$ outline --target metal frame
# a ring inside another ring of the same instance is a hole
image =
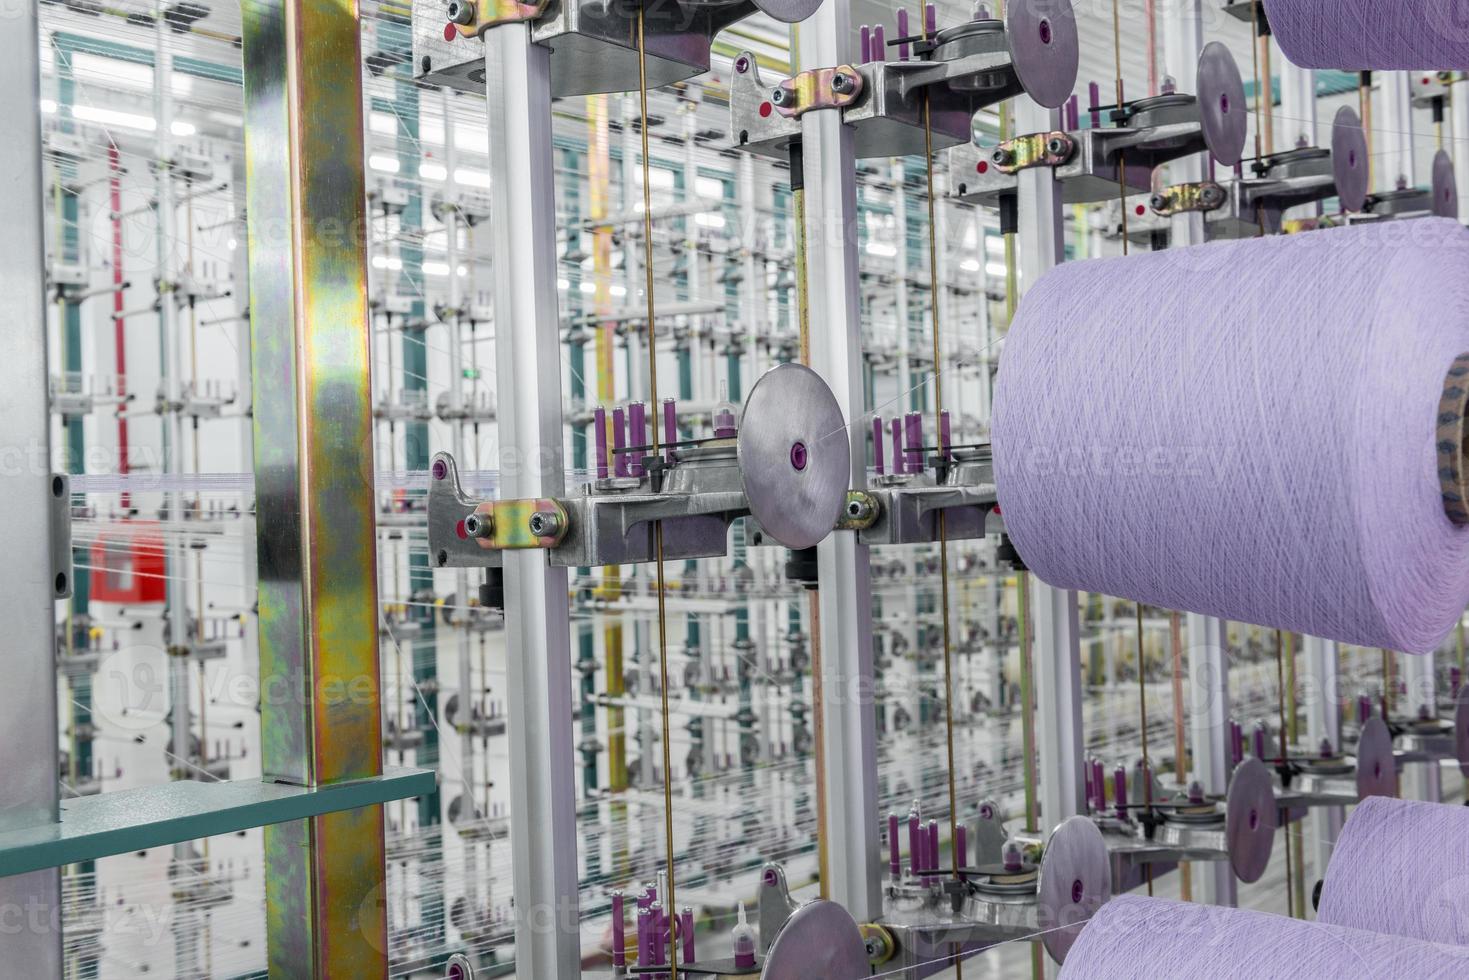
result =
[[[827,894],[863,922],[881,915],[882,862],[879,854],[875,714],[872,701],[873,659],[869,549],[853,530],[838,530],[818,545],[819,604],[821,625],[826,796],[826,836],[830,877]],[[811,332],[811,365],[831,387],[848,422],[853,486],[865,486],[865,415],[858,284],[855,130],[844,122],[840,109],[807,111],[801,118],[810,321],[821,326]],[[848,0],[826,0],[798,31],[802,69],[841,64],[852,34]]]
[[[51,556],[54,536],[50,466],[51,450],[46,331],[45,266],[37,4],[24,4],[15,13],[2,42],[6,52],[0,64],[9,93],[0,122],[6,137],[0,144],[0,173],[5,174],[5,192],[0,194],[0,221],[12,241],[11,260],[0,266],[0,303],[10,326],[7,356],[0,359],[0,416],[5,422],[8,446],[36,450],[22,453],[0,475],[7,510],[0,535],[6,555],[28,557],[13,563],[9,584],[0,594],[0,613],[10,638],[0,658],[7,681],[0,696],[0,734],[12,764],[0,784],[0,830],[49,825],[58,820],[57,719],[57,674],[52,651],[55,643],[54,568],[40,556]],[[24,977],[61,976],[60,872],[53,868],[0,878],[0,912],[4,913],[6,971]]]
[[[491,28],[484,36],[485,76],[498,82],[486,101],[490,153],[495,351],[503,498],[552,497],[564,495],[563,433],[551,118],[551,49],[532,42],[530,25],[513,23]],[[515,810],[510,823],[516,915],[516,971],[528,976],[571,977],[580,974],[577,859],[575,809],[572,677],[567,569],[552,566],[540,549],[504,553],[507,695],[516,708],[509,716],[510,797]]]

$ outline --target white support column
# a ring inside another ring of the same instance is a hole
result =
[[[1084,742],[1082,725],[1078,595],[1074,592],[1054,589],[1035,579],[1032,607],[1035,626],[1034,662],[1036,686],[1041,825],[1047,833],[1067,817],[1085,812]],[[1047,167],[1022,170],[1018,176],[1018,210],[1020,226],[1017,243],[1021,287],[1024,292],[1063,258],[1063,239],[1061,187]],[[1015,101],[1016,133],[1048,132],[1060,126],[1060,114],[1023,97]]]
[[[4,442],[15,455],[0,475],[6,508],[0,527],[0,546],[12,560],[6,588],[0,591],[0,621],[4,621],[8,640],[0,650],[0,668],[6,680],[0,692],[0,735],[9,761],[0,784],[0,832],[55,822],[58,818],[58,736],[54,598],[51,561],[51,452],[46,329],[45,279],[37,5],[25,4],[12,11],[13,21],[0,38],[0,75],[9,94],[0,110],[0,216],[10,242],[9,260],[0,264],[0,308],[8,325],[6,357],[0,359],[0,418],[4,424]],[[62,972],[59,870],[53,869],[0,878],[0,910],[3,914],[5,974],[19,977],[60,977]]]
[[[1303,644],[1309,688],[1304,692],[1307,719],[1308,751],[1319,751],[1323,743],[1329,741],[1335,752],[1341,752],[1341,697],[1338,664],[1339,650],[1336,642],[1305,635]],[[1331,855],[1333,843],[1338,837],[1344,822],[1344,807],[1318,807],[1311,810],[1308,818],[1313,845],[1313,867],[1316,878],[1322,878]]]
[[[1192,93],[1195,87],[1198,59],[1204,43],[1200,0],[1177,0],[1162,5],[1161,15],[1164,46],[1164,73],[1174,78],[1180,92]],[[1177,247],[1204,242],[1204,215],[1199,212],[1187,211],[1170,217],[1170,242]],[[1167,166],[1167,183],[1172,184],[1199,182],[1205,178],[1206,154],[1197,154],[1170,162]]]
[[[1453,158],[1456,183],[1458,189],[1461,215],[1469,215],[1469,73],[1457,72],[1454,84],[1450,91],[1450,130],[1452,141],[1450,149]]]
[[[852,531],[835,531],[818,546],[822,656],[828,862],[831,878],[827,893],[861,922],[881,913],[881,876],[878,824],[869,551]],[[865,417],[858,282],[856,174],[853,132],[834,109],[805,113],[802,122],[812,366],[832,389],[848,422],[847,435],[852,445],[852,485],[865,486]],[[835,66],[847,60],[851,35],[849,0],[827,0],[799,29],[801,68]]]
[[[1374,113],[1375,131],[1372,142],[1376,158],[1375,176],[1376,191],[1392,190],[1404,181],[1409,188],[1415,184],[1415,162],[1413,145],[1410,73],[1401,71],[1375,73],[1378,104]]]
[[[1282,99],[1276,127],[1277,150],[1289,150],[1300,144],[1307,146],[1320,146],[1315,88],[1316,80],[1314,71],[1297,67],[1282,55],[1273,61],[1280,66]],[[1283,216],[1287,219],[1312,217],[1320,212],[1320,203],[1314,203],[1287,210]]]
[[[528,25],[509,24],[489,29],[485,38],[492,219],[493,293],[502,497],[562,496],[564,492],[564,440],[556,265],[556,218],[551,131],[550,49],[531,44]],[[517,973],[523,976],[567,978],[580,975],[580,955],[572,710],[573,696],[567,570],[551,566],[544,551],[505,552],[506,645],[510,786]]]
[[[1411,720],[1422,716],[1425,710],[1428,716],[1436,716],[1437,708],[1434,688],[1436,680],[1434,652],[1422,655],[1394,653],[1407,691],[1401,709],[1402,717]],[[1441,768],[1437,761],[1409,764],[1403,771],[1402,794],[1405,798],[1439,803],[1441,796]]]

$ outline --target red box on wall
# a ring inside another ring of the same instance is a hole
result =
[[[92,568],[90,574],[91,596],[92,601],[133,605],[144,603],[161,603],[165,601],[165,547],[163,535],[155,522],[130,521],[102,531],[91,547],[90,556]]]

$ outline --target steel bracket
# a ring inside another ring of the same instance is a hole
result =
[[[1164,217],[1193,212],[1206,213],[1217,209],[1226,203],[1229,194],[1215,180],[1173,185],[1154,195],[1151,201],[1152,210],[1157,214]]]
[[[842,65],[834,68],[810,69],[782,81],[771,91],[770,100],[776,111],[786,118],[796,119],[810,111],[821,109],[842,109],[855,103],[864,92],[864,76],[851,65]]]
[[[992,159],[997,169],[1003,173],[1010,174],[1036,167],[1059,167],[1070,159],[1076,148],[1075,140],[1067,132],[1056,130],[1015,137],[1001,142],[993,152]]]
[[[71,501],[70,480],[66,474],[55,473],[50,476],[51,505],[52,509],[51,532],[51,557],[53,597],[58,600],[70,597],[73,590]]]
[[[535,21],[543,15],[550,0],[534,0],[530,2],[519,2],[515,0],[449,0],[447,7],[448,18],[445,28],[445,39],[449,41],[451,33],[466,38],[479,38],[491,27],[511,23]]]

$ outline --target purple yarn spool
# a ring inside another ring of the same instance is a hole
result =
[[[956,827],[954,848],[956,867],[960,869],[967,867],[967,825],[961,823]]]
[[[946,460],[952,459],[952,445],[950,413],[946,410],[941,413],[940,421],[939,446],[941,456]]]
[[[623,408],[615,408],[612,413],[613,425],[613,472],[616,477],[623,478],[629,476],[628,454],[622,451],[626,446],[626,416]]]
[[[1105,773],[1104,765],[1100,759],[1094,759],[1091,764],[1094,793],[1094,811],[1101,812],[1106,809],[1106,796]]]
[[[921,826],[921,819],[917,809],[910,811],[908,818],[909,848],[909,872],[913,874],[924,868],[924,836]]]
[[[646,405],[642,402],[632,402],[628,408],[628,447],[648,446],[647,435]],[[644,473],[642,451],[628,454],[628,476],[641,477]]]
[[[1066,122],[1065,125],[1068,130],[1074,131],[1079,128],[1079,100],[1076,95],[1072,95],[1066,104],[1065,113]]]
[[[625,900],[623,892],[619,890],[613,892],[611,898],[612,920],[612,959],[614,967],[623,967],[626,963],[624,906]]]
[[[1008,337],[996,389],[992,429],[995,480],[1008,534],[1031,571],[1054,587],[1102,594],[1370,647],[1420,653],[1436,648],[1469,604],[1469,531],[1448,519],[1439,473],[1436,427],[1448,373],[1469,346],[1469,231],[1447,219],[1423,218],[1404,236],[1366,225],[1064,264],[1050,271],[1026,294]],[[1140,302],[1145,283],[1177,282],[1166,303]],[[1257,329],[1264,309],[1282,330]],[[1076,400],[1056,399],[1055,391],[1085,392]]]
[[[1122,980],[1137,977],[1408,977],[1447,980],[1469,973],[1469,950],[1415,939],[1248,910],[1173,901],[1128,894],[1114,897],[1097,911],[1071,946],[1059,975],[1060,980]],[[1383,895],[1362,895],[1364,905],[1383,908]],[[1331,892],[1329,884],[1323,891],[1323,907]]]
[[[665,458],[667,462],[672,463],[675,455],[672,444],[678,441],[677,410],[676,400],[672,398],[665,398],[662,405],[663,419],[663,443],[668,447],[665,452]],[[721,429],[716,429],[715,435],[719,438],[728,437],[720,435]],[[732,428],[727,435],[731,436],[735,434]]]
[[[1101,113],[1098,107],[1100,103],[1100,85],[1095,81],[1088,82],[1090,127],[1094,129],[1101,127]]]
[[[1301,68],[1352,70],[1380,70],[1469,69],[1469,21],[1465,20],[1463,8],[1450,0],[1270,0],[1267,6],[1271,31],[1286,57]]]
[[[860,27],[859,38],[860,64],[866,64],[872,60],[871,53],[871,30],[869,26],[865,24]]]
[[[696,958],[695,951],[694,922],[692,907],[684,907],[680,914],[680,941],[684,964],[694,963]]]
[[[1125,766],[1119,764],[1115,769],[1113,775],[1113,791],[1115,814],[1118,819],[1123,820],[1127,818],[1128,793],[1127,784],[1127,770]]]
[[[886,60],[886,47],[884,26],[880,25],[875,25],[872,30],[871,56],[873,62],[882,62]]]
[[[640,906],[637,918],[637,935],[638,945],[637,962],[639,966],[653,965],[652,959],[654,946],[652,925],[653,921],[653,912],[648,908]]]
[[[932,41],[937,32],[937,13],[936,4],[932,3],[927,3],[924,7],[924,22],[927,39]]]
[[[895,417],[890,422],[892,446],[892,474],[901,475],[906,473],[904,449],[904,443],[902,431],[902,419]]]
[[[905,442],[907,447],[905,457],[905,472],[911,474],[922,473],[924,469],[923,450],[923,430],[921,413],[911,412],[905,416]]]
[[[897,61],[909,61],[910,51],[910,45],[901,39],[909,38],[909,17],[907,9],[903,7],[899,7],[896,12],[896,30],[899,41],[897,45]]]
[[[597,479],[607,479],[609,470],[608,465],[606,411],[604,407],[599,407],[594,410],[594,419],[593,423],[594,433],[595,457]]]
[[[931,819],[927,825],[926,866],[930,869],[937,869],[939,865],[939,829],[937,820]]]

